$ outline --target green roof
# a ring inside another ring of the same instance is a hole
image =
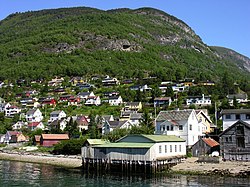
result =
[[[106,144],[109,142],[107,140],[101,139],[87,139],[87,142],[91,145],[97,145]]]
[[[153,145],[155,144],[153,143],[142,143],[126,142],[120,142],[116,143],[111,143],[99,145],[94,146],[94,147],[107,148],[149,148]]]
[[[151,140],[154,142],[184,142],[185,140],[174,135],[140,135]]]

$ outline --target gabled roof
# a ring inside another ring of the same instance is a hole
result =
[[[51,115],[58,115],[62,112],[64,111],[61,110],[57,110],[59,111],[54,111],[49,114]]]
[[[129,121],[126,120],[124,121],[108,121],[108,123],[109,123],[111,128],[119,128],[124,124]]]
[[[154,101],[168,101],[172,98],[170,97],[157,97],[159,98],[155,98]]]
[[[25,114],[29,115],[33,115],[38,109],[31,109]]]
[[[11,136],[15,135],[22,134],[22,132],[16,131],[7,131],[7,134],[8,132]]]
[[[43,139],[50,140],[68,140],[69,138],[68,134],[43,134],[41,135]]]
[[[241,93],[239,94],[233,94],[227,95],[227,98],[230,99],[234,99],[234,97],[237,99],[247,99],[248,98],[246,93]]]
[[[130,116],[130,120],[135,120],[142,119],[143,113],[131,113]]]
[[[224,114],[250,114],[250,109],[224,109],[226,110],[222,110],[221,112],[222,116]]]
[[[218,142],[211,138],[202,138],[202,139],[207,145],[211,147],[217,146],[220,144]]]
[[[149,148],[155,144],[153,143],[142,143],[126,142],[118,142],[116,143],[110,143],[99,145],[94,146],[94,147],[107,148]]]
[[[35,135],[35,140],[36,142],[40,142],[41,135]]]
[[[130,138],[133,139],[134,143],[136,143],[136,140],[134,140],[138,137],[142,137],[148,140],[153,143],[164,142],[185,142],[185,140],[174,135],[147,135],[140,134],[136,135],[128,135],[123,137],[116,142],[118,142],[126,138],[126,139]],[[144,141],[147,142],[149,141]],[[141,144],[141,141],[140,142]]]
[[[188,110],[181,110],[165,111],[161,111],[158,115],[156,119],[156,121],[165,121],[167,120],[172,121],[172,120],[174,121],[187,120],[192,112],[194,110],[190,109]]]
[[[250,129],[250,124],[241,120],[238,120],[238,121],[229,127],[220,134],[218,135],[220,136],[224,135],[224,134],[233,128],[235,128],[236,125],[241,124],[245,126],[246,128]]]
[[[29,122],[28,127],[36,127],[42,122],[33,122],[31,123],[30,124]]]

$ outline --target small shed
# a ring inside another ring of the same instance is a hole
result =
[[[193,145],[191,149],[192,149],[192,154],[195,158],[196,157],[212,154],[215,150],[216,151],[220,152],[220,144],[218,142],[211,138],[202,138],[200,139]]]
[[[63,140],[69,140],[69,138],[68,134],[42,134],[41,137],[40,144],[45,147],[51,147],[56,144]]]

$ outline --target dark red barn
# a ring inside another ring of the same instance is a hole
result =
[[[40,144],[45,147],[51,147],[55,144],[56,144],[61,141],[64,140],[69,140],[69,138],[68,134],[43,134],[42,133],[41,138]]]

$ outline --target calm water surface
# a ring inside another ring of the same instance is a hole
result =
[[[0,160],[0,187],[18,186],[27,187],[25,186],[50,187],[72,187],[76,186],[97,187],[115,187],[119,186],[148,187],[173,187],[197,186],[201,187],[220,186],[239,186],[246,187],[250,186],[250,178],[217,177],[213,176],[189,176],[185,175],[153,176],[146,176],[138,175],[134,176],[104,175],[91,175],[85,174],[80,170],[75,169],[71,170],[53,166],[47,165],[27,163],[10,161],[4,161]]]

